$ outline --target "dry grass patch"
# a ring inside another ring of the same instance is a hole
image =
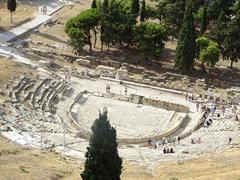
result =
[[[13,12],[13,23],[11,23],[11,15],[8,9],[7,8],[7,4],[5,3],[1,4],[0,5],[0,32],[6,31],[29,21],[34,18],[34,12],[38,11],[37,10],[37,7],[33,6],[34,5],[20,4],[18,3],[17,7],[15,12]]]
[[[34,72],[32,68],[31,70],[31,67],[21,63],[15,61],[11,59],[9,59],[5,57],[0,57],[0,84],[3,88],[13,77],[18,77],[24,73],[31,74],[35,73]]]

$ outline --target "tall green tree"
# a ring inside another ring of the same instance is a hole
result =
[[[97,5],[96,0],[93,0],[91,6],[91,8],[97,8]]]
[[[139,0],[131,0],[131,13],[134,19],[135,18],[136,19],[138,17],[140,8]]]
[[[200,30],[200,34],[203,35],[207,28],[208,22],[207,12],[208,2],[209,1],[205,0],[203,11],[201,18]]]
[[[11,14],[11,22],[13,22],[12,18],[12,14],[16,9],[17,3],[16,5],[16,0],[8,0],[7,7]]]
[[[84,34],[84,40],[83,42],[89,45],[90,51],[92,51],[92,40],[91,42],[92,37],[91,32],[94,32],[95,38],[94,46],[95,44],[97,39],[96,30],[95,28],[99,25],[99,22],[101,18],[101,14],[98,9],[94,8],[95,9],[89,9],[80,13],[79,15],[74,18],[69,20],[66,24],[65,27],[65,31],[69,36],[72,40],[74,40],[71,42],[75,42],[76,40],[77,39],[72,39],[73,38],[77,36],[71,36],[69,33],[69,32],[72,28],[76,28],[80,30],[77,34],[80,35],[81,33],[79,32],[83,32]],[[75,29],[74,32],[77,32]],[[80,39],[82,39],[81,37]]]
[[[109,6],[109,0],[104,0],[102,6],[103,14],[105,15],[107,13]]]
[[[194,64],[194,62],[196,46],[195,42],[196,36],[194,21],[193,11],[192,2],[190,1],[188,5],[185,13],[182,27],[179,35],[177,47],[176,52],[175,62],[175,66],[176,70],[181,71],[179,72],[185,73],[191,71]]]
[[[118,146],[116,138],[116,131],[110,124],[107,117],[107,111],[99,114],[99,118],[97,118],[91,128],[93,133],[90,139],[89,146],[87,149],[85,165],[84,171],[80,174],[83,180],[120,180],[120,177],[122,169],[122,159],[119,157],[117,147]]]
[[[101,39],[102,43],[107,45],[108,49],[109,49],[110,44],[117,46],[128,46],[132,44],[132,28],[135,24],[135,20],[132,17],[131,13],[130,13],[128,8],[126,8],[126,4],[124,1],[118,0],[112,0],[110,1],[109,2],[109,7],[107,13],[105,13],[103,18],[101,22]]]
[[[214,24],[212,31],[211,29],[211,34],[210,36],[216,41],[220,44],[222,44],[225,38],[224,36],[226,29],[227,23],[231,20],[225,15],[224,11],[222,11],[219,16],[217,20],[216,24]]]
[[[207,73],[206,69],[205,68],[204,64],[206,64],[211,68],[213,68],[218,61],[220,56],[221,51],[220,51],[218,43],[215,42],[211,40],[206,37],[203,36],[196,39],[196,58],[197,58],[201,61],[202,67],[203,72]]]
[[[158,3],[157,7],[158,11],[158,17],[161,23],[166,27],[170,37],[171,35],[173,41],[173,38],[178,38],[179,33],[182,26],[184,15],[185,10],[186,8],[186,4],[185,0],[159,0]]]
[[[145,0],[142,0],[141,10],[140,15],[140,21],[143,22],[144,22],[145,18],[145,7],[146,5]]]
[[[160,24],[147,22],[143,22],[134,27],[133,30],[134,43],[137,47],[144,59],[147,60],[152,57],[160,56],[163,48],[164,48],[165,43],[167,40],[167,33],[164,27],[163,28]]]
[[[216,21],[220,15],[221,12],[224,12],[225,16],[229,18],[230,18],[233,12],[231,8],[232,7],[235,5],[238,0],[211,0],[209,4],[208,9],[209,17],[211,21]]]
[[[184,16],[185,10],[185,0],[176,0],[175,7],[176,5],[176,24],[177,32],[180,32],[180,30],[182,26]]]
[[[157,18],[157,10],[153,7],[149,5],[146,5],[145,10],[145,19],[152,19],[150,18],[154,19]]]
[[[225,37],[222,44],[223,48],[222,54],[224,58],[231,61],[230,67],[232,68],[234,62],[238,62],[240,59],[240,2],[236,3],[233,9],[235,12],[234,16],[231,19],[227,24],[226,28],[224,32],[224,37]]]
[[[69,42],[69,46],[70,45],[75,49],[77,53],[79,53],[87,42],[86,41],[85,35],[83,31],[78,28],[71,27],[68,31],[68,33],[67,33],[70,38]]]

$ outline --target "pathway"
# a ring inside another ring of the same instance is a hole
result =
[[[36,28],[45,22],[51,19],[52,17],[51,15],[57,11],[64,6],[66,2],[61,1],[57,0],[50,1],[43,5],[48,6],[47,7],[47,11],[46,14],[44,14],[40,13],[40,10],[43,6],[39,4],[38,11],[35,18],[31,21],[14,28],[6,32],[0,33],[0,55],[10,57],[12,57],[17,61],[34,66],[35,64],[31,62],[31,60],[26,58],[26,57],[15,48],[7,46],[6,43],[13,40],[18,38],[20,36]]]

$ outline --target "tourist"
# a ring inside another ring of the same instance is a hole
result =
[[[180,140],[181,140],[180,136],[177,136],[177,140],[178,144],[180,144]]]
[[[206,119],[204,123],[204,127],[209,127],[212,123],[213,122],[212,119]]]
[[[166,138],[166,144],[168,144],[169,140],[169,138]]]
[[[214,106],[211,108],[212,118],[214,115],[216,110],[216,106]]]
[[[152,144],[152,142],[149,138],[148,143],[148,145],[151,146]]]
[[[237,121],[239,120],[238,115],[235,116],[235,117],[236,122]]]
[[[188,96],[188,100],[191,101],[192,99],[192,94],[191,94]]]
[[[167,147],[166,153],[170,153],[170,149],[168,148]]]
[[[225,106],[223,104],[221,109],[223,116],[225,113]]]
[[[125,91],[125,97],[127,94],[127,87],[126,85],[125,89],[124,93]]]
[[[194,94],[192,94],[191,99],[193,102],[194,98]]]
[[[195,142],[193,138],[191,138],[191,144],[195,144]]]
[[[188,92],[186,90],[185,98],[187,102],[188,99]]]
[[[166,144],[166,140],[164,136],[162,139],[162,145]]]
[[[170,149],[170,153],[174,153],[172,146]]]
[[[206,111],[203,115],[203,119],[207,119],[207,113]]]
[[[154,143],[153,148],[156,149],[157,149],[157,147],[156,143]]]
[[[218,121],[220,117],[220,113],[217,113]]]
[[[237,112],[237,106],[235,104],[233,108],[233,113],[236,114]]]
[[[106,86],[106,92],[109,93],[110,91],[110,85],[108,83]]]
[[[230,138],[229,136],[228,142],[229,146],[231,144],[232,140],[231,136]]]
[[[197,111],[198,113],[199,107],[199,103],[197,101],[196,105]]]
[[[166,153],[166,149],[164,147],[163,152],[165,155]]]

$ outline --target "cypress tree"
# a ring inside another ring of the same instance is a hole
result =
[[[222,44],[225,38],[224,35],[225,37],[225,31],[227,26],[227,22],[229,22],[229,20],[226,16],[223,10],[220,14],[215,25],[211,34],[213,38],[214,39],[220,44]]]
[[[120,180],[120,178],[122,167],[122,160],[118,154],[116,138],[116,131],[110,124],[107,117],[107,111],[102,112],[104,113],[99,113],[99,118],[97,118],[91,128],[93,133],[90,139],[89,146],[87,149],[85,165],[85,169],[81,174],[82,180]]]
[[[104,0],[102,6],[103,13],[105,13],[106,14],[108,10],[109,5],[108,0]]]
[[[140,21],[143,22],[144,22],[145,18],[145,0],[142,0],[142,3],[140,15]]]
[[[136,19],[138,17],[139,13],[140,5],[139,4],[139,0],[132,0],[131,3],[131,13],[134,19]]]
[[[203,12],[201,19],[200,30],[200,34],[203,35],[206,30],[208,22],[207,17],[207,10],[208,2],[209,1],[205,0]]]
[[[96,0],[93,0],[91,6],[91,8],[97,8]]]
[[[185,8],[185,0],[176,0],[175,6],[176,8],[176,18],[175,16],[176,20],[176,24],[177,32],[178,34],[182,26],[184,16]]]
[[[8,0],[7,7],[11,14],[11,22],[13,22],[12,19],[12,11],[13,13],[16,9],[16,0]]]
[[[195,51],[196,47],[195,43],[196,35],[194,23],[194,20],[192,3],[191,0],[188,5],[185,13],[182,27],[179,35],[177,47],[176,51],[175,66],[176,70],[181,71],[179,72],[185,73],[192,70],[193,65],[194,63]]]

